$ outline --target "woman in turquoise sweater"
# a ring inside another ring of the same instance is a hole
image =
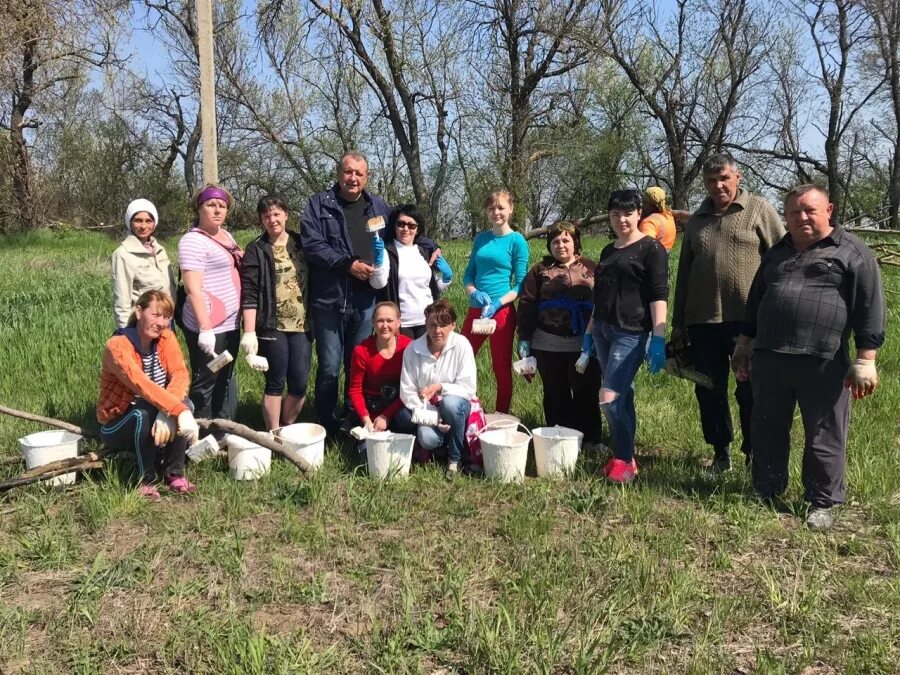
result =
[[[497,382],[496,412],[509,413],[512,391],[512,354],[517,318],[513,303],[518,296],[528,268],[528,246],[524,237],[509,226],[514,207],[514,198],[508,190],[494,190],[485,201],[486,214],[492,229],[476,236],[472,252],[464,276],[464,283],[469,299],[469,306],[462,333],[470,342],[476,355],[485,339],[489,337],[493,372]],[[496,330],[490,335],[472,333],[472,322],[478,318],[487,318],[496,320]]]

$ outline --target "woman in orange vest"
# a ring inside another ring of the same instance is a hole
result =
[[[676,224],[674,216],[670,208],[667,204],[665,191],[661,188],[656,186],[651,186],[644,191],[642,202],[642,211],[644,215],[638,226],[639,230],[660,242],[668,253],[676,241]]]

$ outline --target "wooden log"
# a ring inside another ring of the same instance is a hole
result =
[[[312,475],[315,470],[308,462],[288,448],[283,441],[266,433],[256,431],[244,425],[229,420],[219,419],[208,420],[204,419],[197,419],[198,426],[202,429],[210,431],[219,431],[237,435],[256,444],[269,449],[285,458],[296,466],[306,475]]]
[[[0,413],[18,418],[41,423],[68,431],[91,439],[100,440],[97,434],[76,425],[53,418],[46,417],[0,405]]]
[[[22,486],[48,480],[61,475],[69,473],[73,471],[84,471],[101,468],[105,465],[101,459],[97,461],[84,461],[79,465],[46,472],[39,475],[31,476],[22,475],[0,483],[0,493],[5,492],[11,489]]]

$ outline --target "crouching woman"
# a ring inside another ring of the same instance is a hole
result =
[[[470,400],[476,394],[476,363],[471,345],[467,339],[455,331],[457,318],[455,310],[448,300],[442,298],[425,308],[425,334],[413,341],[404,351],[400,383],[400,395],[405,408],[396,414],[400,424],[417,419],[416,411],[429,404],[437,408],[440,425],[419,424],[417,430],[418,443],[425,449],[431,450],[448,445],[448,464],[446,476],[451,481],[459,471],[465,440],[465,432],[471,408]]]
[[[184,476],[185,454],[187,446],[197,440],[199,429],[187,402],[190,379],[176,336],[170,328],[174,307],[171,297],[163,291],[149,289],[139,297],[127,326],[116,331],[106,344],[102,362],[99,398],[96,409],[101,439],[107,447],[134,452],[141,477],[138,494],[151,501],[161,500],[157,485],[161,481],[171,490],[178,493],[188,493],[197,490]]]

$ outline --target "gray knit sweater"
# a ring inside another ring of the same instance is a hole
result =
[[[743,321],[748,293],[762,255],[785,235],[785,229],[781,219],[770,203],[762,197],[740,190],[735,200],[722,215],[715,214],[712,199],[706,198],[690,218],[685,228],[677,272],[672,324],[675,328],[683,328],[687,325]]]

